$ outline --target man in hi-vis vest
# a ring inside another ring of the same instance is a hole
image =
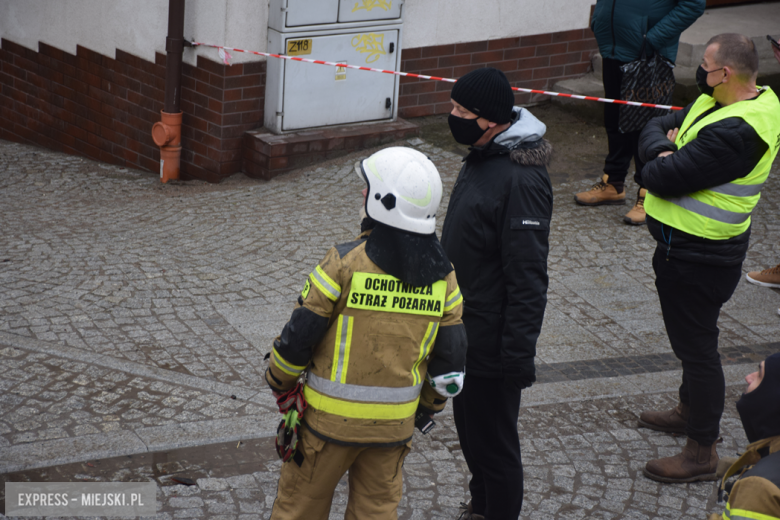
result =
[[[682,111],[651,120],[640,135],[640,153],[647,162],[638,181],[649,190],[645,204],[648,228],[658,243],[653,259],[657,289],[666,330],[673,350],[682,363],[683,373],[678,406],[668,411],[646,411],[640,415],[639,426],[666,432],[685,433],[689,439],[681,454],[648,462],[644,471],[646,477],[663,482],[689,482],[699,480],[715,480],[718,457],[716,446],[725,397],[725,382],[718,351],[718,318],[721,307],[730,299],[742,275],[741,268],[749,243],[751,216],[780,145],[780,101],[769,87],[757,88],[758,54],[750,39],[737,34],[721,34],[709,41],[696,77],[701,94],[697,100]]]
[[[396,509],[402,494],[402,464],[410,449],[417,413],[426,418],[445,407],[447,397],[455,397],[462,388],[467,344],[465,330],[461,320],[463,300],[451,265],[435,234],[436,215],[443,190],[436,167],[424,154],[409,148],[395,147],[382,150],[355,165],[357,174],[366,184],[362,234],[354,241],[333,247],[309,276],[290,319],[273,346],[265,379],[277,394],[292,389],[305,372],[306,380],[302,392],[306,402],[295,455],[283,464],[271,519],[326,520],[329,513],[334,491],[343,474],[349,470],[349,495],[345,519],[397,519]]]

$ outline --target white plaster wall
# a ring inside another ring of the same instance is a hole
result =
[[[153,62],[156,52],[164,52],[167,33],[168,0],[0,0],[0,36],[37,51],[39,40],[75,55],[77,44],[113,58],[117,48]],[[584,28],[588,25],[590,6],[594,0],[404,0],[404,47],[409,48],[522,36]],[[266,52],[269,0],[186,0],[185,17],[185,38],[203,42]],[[219,60],[216,49],[199,48],[185,49],[184,60],[194,65],[197,54],[203,54],[214,60]],[[233,53],[233,63],[265,59],[255,55]]]
[[[506,38],[586,28],[589,24],[590,7],[597,0],[404,0],[404,48],[410,48]]]
[[[153,62],[157,51],[165,54],[165,41],[167,34],[168,0],[0,0],[0,36],[36,51],[40,41],[73,54],[79,45],[113,58],[116,48]],[[184,38],[223,45],[262,51],[266,48],[268,0],[186,0]],[[219,60],[216,49],[185,49],[184,60],[194,65],[197,54],[204,54],[214,60]],[[257,61],[260,56],[234,53],[232,62]]]

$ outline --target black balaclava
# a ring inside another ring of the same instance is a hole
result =
[[[764,363],[764,376],[762,381],[756,389],[749,393],[744,393],[736,405],[739,414],[748,439],[750,443],[771,437],[780,435],[780,352],[768,357]]]
[[[366,255],[382,270],[406,283],[419,287],[430,285],[445,278],[453,268],[435,233],[424,235],[409,232],[388,226],[376,221],[373,229],[368,238],[365,249]]]

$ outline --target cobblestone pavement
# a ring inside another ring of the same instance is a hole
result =
[[[213,519],[230,500],[237,509],[226,515],[267,515],[278,467],[262,437],[275,430],[276,409],[260,378],[270,340],[281,330],[303,281],[330,246],[355,237],[361,184],[352,171],[355,155],[264,183],[237,176],[218,186],[183,181],[162,186],[154,175],[0,140],[0,392],[0,474],[90,460],[157,452],[238,440],[257,443],[257,470],[236,463],[216,477],[202,464],[202,478],[232,478],[255,485],[244,488],[232,481],[223,489],[161,487],[160,511],[175,518],[197,513]],[[555,171],[556,204],[551,236],[549,302],[538,350],[539,383],[524,393],[521,426],[528,481],[524,513],[530,518],[620,518],[687,517],[712,505],[712,485],[655,486],[636,473],[647,458],[672,451],[683,441],[634,429],[635,416],[646,404],[671,402],[680,372],[665,335],[650,265],[654,244],[645,229],[622,225],[620,218],[629,207],[582,208],[572,204],[572,195],[593,181]],[[780,292],[742,283],[721,314],[721,343],[728,384],[735,385],[769,352],[780,350]],[[420,439],[408,462],[404,519],[448,514],[465,496],[466,475],[449,415],[444,414],[434,436]],[[777,162],[756,211],[745,272],[780,263],[780,185]],[[442,173],[446,203],[460,165],[460,156],[417,140],[405,143],[429,154]],[[724,419],[724,452],[745,446],[732,406]],[[334,511],[346,503],[341,487]],[[742,387],[730,386],[731,401]]]
[[[640,475],[646,459],[677,453],[684,444],[684,438],[636,428],[636,413],[648,407],[670,407],[676,403],[674,394],[667,394],[523,407],[520,420],[525,479],[524,519],[704,519],[707,512],[717,511],[714,483],[669,485],[653,482]],[[269,518],[276,491],[280,463],[270,439],[231,443],[148,454],[89,461],[0,476],[0,481],[153,481],[158,482],[157,519],[204,518],[219,520],[252,520]],[[461,452],[451,414],[444,414],[427,437],[416,432],[413,450],[404,464],[404,495],[399,508],[399,519],[407,520],[438,518],[454,520],[467,492],[467,468]],[[733,404],[742,388],[730,387],[727,393],[728,406],[722,422],[724,440],[718,449],[721,456],[735,456],[738,447],[747,443]],[[330,519],[343,518],[347,500],[347,484],[344,478],[336,489]],[[192,486],[178,484],[176,478],[192,479],[197,485]]]

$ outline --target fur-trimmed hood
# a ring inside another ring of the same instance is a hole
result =
[[[521,146],[515,149],[510,152],[510,158],[512,161],[525,166],[545,166],[549,165],[552,155],[553,149],[551,143],[542,137],[530,147]]]
[[[529,111],[521,107],[513,107],[513,116],[510,127],[498,135],[489,143],[483,147],[471,147],[471,153],[484,157],[496,154],[509,153],[512,161],[525,166],[547,166],[551,160],[553,149],[551,143],[543,138],[547,127]]]

